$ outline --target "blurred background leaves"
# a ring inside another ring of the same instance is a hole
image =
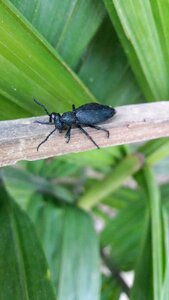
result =
[[[43,299],[76,300],[119,299],[124,294],[130,299],[146,299],[164,300],[168,299],[169,211],[168,199],[169,191],[169,162],[168,158],[169,148],[168,138],[148,142],[142,145],[126,146],[126,145],[33,162],[20,162],[17,166],[0,169],[0,204],[1,222],[0,241],[1,245],[0,266],[0,288],[3,300],[14,299]],[[49,110],[61,112],[71,109],[72,104],[79,105],[89,102],[97,101],[114,106],[151,101],[169,100],[169,43],[168,39],[169,19],[169,5],[167,0],[136,0],[70,0],[0,0],[0,119],[13,119],[42,114],[41,110],[33,101],[33,96],[44,103]],[[134,279],[130,288],[124,276],[124,272],[134,272]]]

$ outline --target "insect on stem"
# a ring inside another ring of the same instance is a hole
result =
[[[107,137],[109,137],[109,131],[106,129],[96,125],[109,119],[115,115],[116,113],[115,109],[109,106],[96,103],[91,103],[85,104],[77,108],[76,109],[74,103],[72,106],[72,111],[64,112],[61,116],[61,114],[55,112],[51,113],[49,113],[46,107],[38,101],[39,100],[34,99],[35,103],[42,107],[49,117],[49,124],[53,124],[56,128],[50,133],[49,133],[47,137],[38,145],[37,150],[38,151],[40,146],[47,141],[50,136],[58,129],[60,133],[61,132],[63,128],[64,129],[68,128],[66,133],[65,138],[67,138],[67,142],[69,142],[71,137],[71,132],[72,126],[74,126],[80,129],[86,136],[99,150],[99,146],[88,133],[83,127],[84,126],[92,127],[93,128],[97,130],[101,130],[107,133]],[[37,123],[43,124],[43,122],[39,122]]]

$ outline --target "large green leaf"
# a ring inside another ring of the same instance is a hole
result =
[[[141,167],[142,163],[142,157],[136,154],[132,155],[130,155],[125,157],[104,179],[100,182],[101,181],[98,182],[94,185],[79,199],[78,204],[81,207],[88,209],[102,201],[110,195],[117,189],[134,173]]]
[[[131,299],[136,299],[140,300],[145,299],[159,299],[161,300],[168,299],[169,287],[168,289],[169,273],[169,257],[169,216],[168,193],[168,184],[161,187],[161,202],[159,196],[159,191],[155,181],[151,170],[146,167],[144,171],[139,173],[137,177],[145,193],[145,198],[147,199],[149,208],[149,220],[147,224],[147,234],[145,234],[143,241],[143,246],[138,257],[138,262],[137,266],[135,270],[135,280],[134,285],[132,289],[131,295]]]
[[[138,254],[137,261],[135,269],[135,277],[133,287],[132,286],[130,297],[131,295],[131,300],[136,300],[134,299],[141,300],[146,299],[153,300],[152,285],[152,250],[150,240],[151,242],[151,232],[150,227],[149,216],[147,213],[147,218],[145,219],[145,223],[147,223],[147,226],[145,226],[145,231],[143,236],[142,237],[142,241],[140,245],[140,250],[139,248]]]
[[[45,178],[41,176],[36,176],[25,170],[22,170],[18,168],[8,167],[5,168],[1,170],[0,171],[0,177],[2,177],[8,191],[17,202],[19,203],[19,202],[24,206],[33,194],[36,192],[47,194],[52,196],[61,201],[73,202],[73,197],[69,190],[67,188],[55,183],[53,183],[46,178]]]
[[[106,226],[101,235],[101,242],[104,247],[109,247],[110,252],[113,263],[117,269],[122,270],[133,270],[135,267],[140,247],[140,242],[143,237],[145,233],[144,225],[147,213],[146,214],[145,206],[143,202],[135,201],[134,203],[130,203],[128,206],[121,210],[117,216],[109,221]],[[130,255],[126,255],[126,253],[130,253]]]
[[[164,235],[164,241],[165,249],[164,247],[165,255],[165,265],[164,278],[162,291],[162,295],[160,300],[164,300],[168,299],[169,291],[169,284],[168,286],[169,278],[169,211],[168,202],[167,205],[166,204],[163,208],[162,214],[163,212],[163,217]]]
[[[90,218],[87,214],[80,210],[73,208],[67,208],[65,212],[65,216],[64,225],[63,229],[64,235],[62,239],[62,247],[60,267],[60,271],[58,293],[58,299],[64,300],[70,299],[87,300],[85,299],[92,300],[99,299],[99,251],[97,238],[93,226],[92,222]]]
[[[93,35],[102,21],[103,17],[105,14],[105,9],[102,1],[94,0],[87,0],[83,1],[79,0],[71,1],[67,0],[61,1],[63,0],[22,0],[24,1],[16,0],[11,0],[11,1],[35,27],[57,50],[64,59],[70,66],[74,68],[77,64],[81,56]]]
[[[135,1],[131,0],[104,0],[106,6],[121,42],[128,57],[133,70],[146,97],[150,100],[168,99],[169,95],[168,76],[169,78],[169,53],[168,30],[169,6],[167,0],[162,1],[158,0],[146,1],[148,0],[139,0]]]
[[[40,300],[55,299],[55,297],[52,288],[50,276],[50,272],[47,266],[45,258],[31,222],[27,216],[8,195],[5,190],[1,186],[0,193],[0,298],[3,300],[7,300],[11,299],[16,300]]]
[[[160,138],[162,139],[158,139],[151,141],[150,141],[142,145],[138,150],[146,156],[146,160],[149,165],[153,165],[158,163],[161,160],[167,157],[168,157],[169,151],[169,139],[167,138]]]
[[[33,219],[38,233],[43,245],[52,273],[52,278],[55,284],[57,296],[59,300],[75,299],[82,300],[94,300],[99,299],[100,273],[99,252],[98,242],[91,218],[84,212],[74,207],[67,207],[61,208],[55,207],[48,202],[41,201],[41,199],[34,197],[28,207],[28,212]]]
[[[125,147],[121,146],[114,146],[116,147],[112,147],[101,149],[96,149],[85,152],[79,153],[71,154],[64,156],[65,160],[78,165],[81,166],[85,166],[83,167],[89,166],[93,168],[98,170],[102,170],[110,168],[111,165],[113,165],[128,153]]]
[[[118,284],[116,278],[112,278],[112,276],[110,275],[108,276],[103,276],[102,281],[102,287],[101,296],[101,300],[119,300],[119,298],[121,294],[122,290],[120,286]]]
[[[133,203],[136,201],[141,201],[141,196],[139,192],[138,194],[138,189],[128,188],[130,187],[125,187],[121,186],[117,191],[114,191],[112,195],[110,195],[105,199],[104,199],[103,203],[107,205],[111,208],[115,208],[118,210],[119,210],[126,207],[131,203]]]
[[[32,101],[33,97],[37,98],[46,105],[51,110],[56,111],[56,103],[58,112],[67,108],[71,109],[71,103],[79,104],[96,100],[94,98],[78,78],[59,57],[50,45],[34,29],[8,1],[2,0],[0,3],[0,34],[1,38],[0,45],[0,60],[1,64],[0,81],[0,118],[8,118],[21,117],[23,110],[25,110],[24,117],[27,111],[27,115],[37,115],[39,110],[43,113],[45,113]],[[16,103],[18,106],[18,113],[16,109]],[[5,99],[7,103],[3,106]],[[10,111],[9,108],[9,102],[10,100]],[[14,102],[14,110],[12,104]],[[19,109],[21,105],[22,110]]]
[[[163,228],[164,232],[163,231],[164,247],[164,258],[165,256],[164,263],[165,261],[164,270],[164,275],[162,291],[162,295],[160,300],[163,300],[168,299],[169,291],[169,284],[168,286],[169,278],[169,203],[168,199],[169,191],[169,187],[168,183],[166,184],[161,186],[161,197],[163,202],[161,203],[163,204],[162,209],[163,224]]]
[[[108,17],[106,17],[101,27],[92,42],[83,60],[78,72],[83,81],[89,88],[97,98],[104,103],[113,105],[113,106],[130,103],[135,103],[140,101],[144,99],[138,86],[131,70],[125,54],[114,31],[113,26]]]
[[[32,162],[28,161],[26,164],[26,169],[35,175],[47,178],[51,180],[56,183],[56,180],[59,178],[64,178],[71,175],[76,174],[80,167],[78,163],[76,165],[76,161],[69,161],[67,158],[67,156],[59,156],[61,157],[57,157],[50,160],[40,160]]]
[[[152,261],[149,263],[152,264],[152,275],[151,282],[152,282],[151,286],[152,290],[151,293],[153,296],[153,300],[160,300],[162,295],[163,277],[165,266],[165,255],[163,235],[163,229],[162,211],[160,195],[160,191],[155,180],[154,175],[152,171],[149,167],[145,166],[142,172],[139,173],[138,176],[139,181],[145,193],[145,198],[147,199],[147,203],[149,208],[150,221],[151,241],[151,251]]]
[[[61,207],[57,207],[47,200],[50,200],[49,197],[45,197],[45,201],[41,195],[34,195],[29,202],[26,208],[28,214],[34,223],[37,232],[42,244],[45,253],[47,258],[51,273],[51,279],[56,291],[58,286],[59,276],[59,270],[61,254],[62,244],[62,239],[64,220],[64,209]]]

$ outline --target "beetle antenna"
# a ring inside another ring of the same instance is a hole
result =
[[[45,111],[47,114],[48,115],[50,116],[51,115],[48,111],[47,109],[44,105],[34,98],[35,103],[42,107]]]
[[[46,142],[51,135],[57,130],[56,126],[55,129],[49,133],[47,137],[38,145],[37,150],[38,151],[41,145]]]

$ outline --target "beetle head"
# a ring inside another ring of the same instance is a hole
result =
[[[61,120],[61,115],[58,113],[52,112],[49,116],[49,123],[52,123],[53,122],[58,130],[61,131],[63,127],[63,124]]]

